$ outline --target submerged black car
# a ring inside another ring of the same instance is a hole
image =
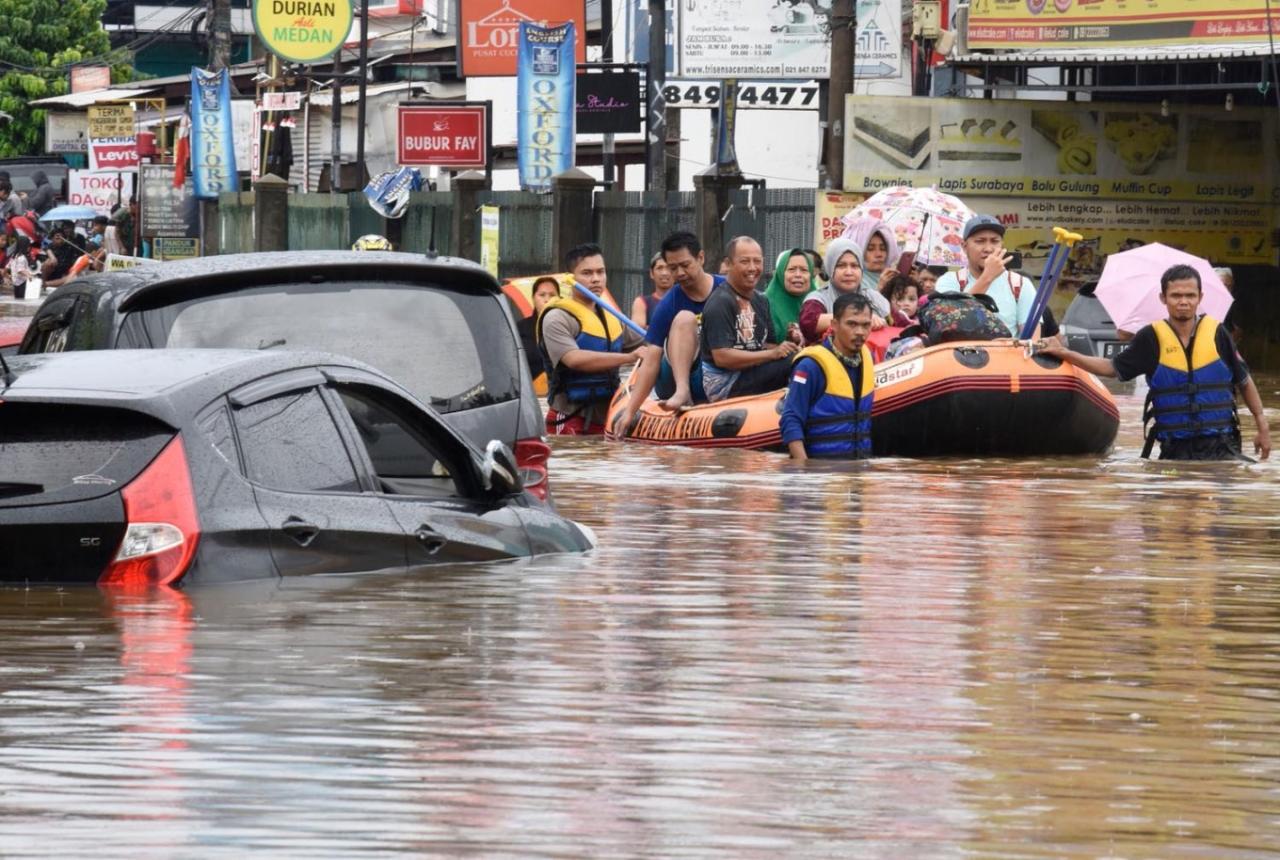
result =
[[[445,417],[453,428],[481,448],[494,438],[513,449],[527,488],[540,498],[547,498],[546,465],[550,450],[543,440],[543,421],[516,328],[501,288],[486,270],[467,260],[391,252],[295,251],[228,255],[149,265],[79,278],[58,289],[39,309],[21,344],[21,354],[104,349],[179,348],[310,349],[342,354],[376,367]]]
[[[366,365],[338,356],[300,351],[179,350],[120,350],[10,358],[8,379],[0,379],[0,581],[149,585],[376,571],[448,562],[469,562],[590,549],[591,532],[563,518],[523,489],[512,452],[498,439],[479,450],[399,385]]]

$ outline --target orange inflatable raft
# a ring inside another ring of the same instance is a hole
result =
[[[956,342],[934,346],[876,365],[876,388],[872,419],[873,451],[878,456],[1028,456],[1099,454],[1108,451],[1117,435],[1119,416],[1113,396],[1095,376],[1050,356],[1028,356],[1024,348],[1008,342]],[[700,447],[732,447],[782,450],[779,421],[786,390],[697,406],[675,415],[665,411],[652,398],[644,405],[629,439],[643,443]],[[630,394],[629,384],[624,384],[613,398],[607,427]]]

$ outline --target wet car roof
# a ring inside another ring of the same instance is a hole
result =
[[[500,286],[487,271],[474,262],[459,258],[395,252],[316,251],[286,251],[219,255],[188,260],[141,265],[124,270],[81,277],[66,286],[70,292],[113,292],[121,310],[158,300],[167,303],[192,288],[235,289],[260,285],[290,283],[322,283],[334,280],[379,280],[397,278],[412,282],[442,284],[496,294],[500,293]]]
[[[389,388],[399,391],[399,387],[365,364],[346,357],[318,351],[289,350],[269,351],[200,349],[78,351],[14,357],[7,361],[16,378],[7,389],[0,380],[0,400],[33,400],[133,407],[172,423],[182,421],[190,412],[225,392],[268,375],[295,369],[304,370],[322,366],[352,368],[374,374]]]

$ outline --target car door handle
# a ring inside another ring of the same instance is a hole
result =
[[[449,541],[429,526],[424,524],[420,526],[414,533],[415,538],[426,550],[429,555],[436,555]]]
[[[321,530],[317,525],[303,520],[295,516],[290,516],[281,526],[282,531],[302,547],[306,547],[312,543]]]

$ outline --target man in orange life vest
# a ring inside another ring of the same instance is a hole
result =
[[[865,295],[859,292],[841,294],[833,303],[833,322],[827,339],[822,343],[802,350],[796,357],[780,421],[783,441],[794,460],[801,461],[816,457],[858,459],[871,457],[871,411],[873,403],[874,379],[871,353],[865,344],[872,327],[872,308]]]
[[[1142,456],[1148,456],[1155,441],[1161,444],[1160,460],[1220,460],[1241,458],[1241,445],[1234,393],[1239,388],[1258,428],[1253,448],[1261,459],[1267,459],[1271,449],[1269,431],[1258,390],[1226,330],[1212,317],[1196,315],[1203,294],[1199,272],[1190,266],[1180,265],[1168,269],[1161,277],[1161,297],[1169,317],[1140,329],[1125,350],[1109,360],[1068,350],[1056,339],[1036,343],[1039,352],[1060,358],[1097,375],[1127,380],[1145,374],[1149,387],[1147,415],[1153,422]]]
[[[619,381],[619,368],[635,363],[643,339],[575,290],[571,298],[556,298],[546,305],[537,319],[535,334],[548,374],[548,409],[546,428],[549,435],[588,435],[604,433],[604,419]],[[583,244],[570,249],[565,256],[565,267],[577,281],[599,297],[607,287],[607,274],[602,249],[596,244]]]

